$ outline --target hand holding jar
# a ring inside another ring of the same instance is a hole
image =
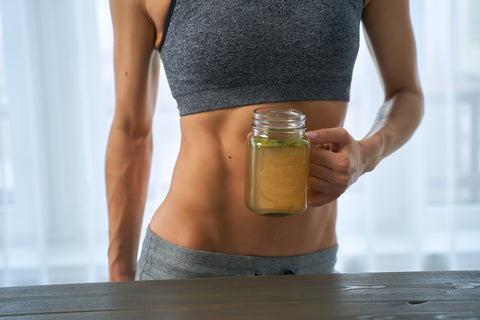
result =
[[[306,135],[310,140],[311,148],[309,178],[309,195],[308,204],[312,206],[321,206],[336,199],[366,171],[365,153],[360,141],[356,141],[343,127],[330,128],[307,132]]]
[[[294,109],[270,108],[261,108],[254,111],[252,131],[247,138],[247,149],[245,199],[245,203],[252,212],[266,216],[286,216],[303,212],[307,209],[307,204],[313,206],[321,206],[338,198],[365,170],[361,144],[357,141],[343,128],[330,128],[317,130],[305,133],[305,113]]]

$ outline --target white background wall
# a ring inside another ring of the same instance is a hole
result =
[[[103,172],[105,148],[114,106],[111,20],[107,0],[0,0],[0,286],[93,281],[107,281],[107,216]],[[411,9],[417,43],[420,74],[426,97],[426,113],[420,129],[404,148],[383,161],[374,172],[364,176],[342,196],[339,205],[338,233],[340,246],[337,269],[346,272],[457,269],[480,269],[480,263],[480,66],[480,2],[476,0],[411,0]],[[154,154],[151,181],[145,215],[144,228],[167,191],[179,143],[178,113],[163,73],[154,124]],[[362,42],[352,84],[352,94],[346,127],[358,139],[366,134],[382,101],[381,88],[368,52]]]

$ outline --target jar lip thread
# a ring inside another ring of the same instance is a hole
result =
[[[284,130],[285,129],[305,129],[305,121],[306,117],[304,112],[291,108],[267,107],[259,108],[254,110],[254,114],[252,126],[256,128],[269,129],[273,130],[278,129]]]
[[[262,107],[254,110],[254,117],[261,117],[265,116],[269,117],[286,118],[295,117],[299,119],[297,120],[305,120],[305,113],[302,111],[292,108],[269,107]]]

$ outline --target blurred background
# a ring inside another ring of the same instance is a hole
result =
[[[0,0],[0,286],[107,281],[107,253],[108,231],[104,179],[104,159],[107,137],[114,110],[114,92],[111,23],[108,0]],[[342,272],[355,272],[480,269],[480,0],[411,0],[411,13],[417,44],[419,70],[426,101],[426,112],[421,126],[414,136],[402,149],[383,161],[373,172],[364,176],[341,197],[339,204],[338,233],[340,247],[337,268]],[[179,115],[162,72],[154,125],[154,156],[143,230],[167,192],[179,144]],[[383,98],[380,84],[367,49],[362,39],[352,85],[352,93],[346,128],[359,140],[367,133]]]

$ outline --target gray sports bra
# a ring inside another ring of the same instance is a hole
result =
[[[364,0],[222,0],[218,1],[196,0],[172,0],[159,50],[173,97],[176,99],[181,116],[210,110],[270,102],[302,100],[331,100],[348,101],[353,67],[357,55],[359,43],[359,28]]]

